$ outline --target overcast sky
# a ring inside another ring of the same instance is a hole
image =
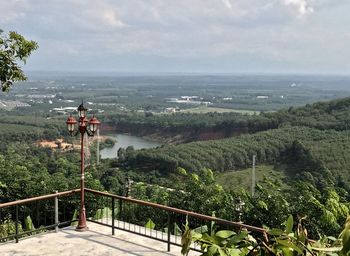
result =
[[[350,0],[0,0],[0,28],[6,31],[14,30],[39,43],[39,48],[26,64],[26,70],[137,72],[224,72],[228,73],[245,72],[258,72],[349,73],[350,67]]]

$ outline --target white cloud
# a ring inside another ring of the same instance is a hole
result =
[[[348,37],[342,38],[350,17],[344,14],[350,6],[350,0],[337,0],[336,4],[330,0],[178,0],[174,1],[154,0],[98,0],[19,0],[0,1],[0,8],[3,14],[0,20],[0,28],[7,30],[16,30],[30,38],[38,41],[40,46],[38,53],[50,63],[56,54],[63,62],[65,55],[77,57],[77,61],[91,58],[92,62],[95,56],[122,61],[122,56],[154,56],[164,58],[185,60],[191,58],[199,63],[201,58],[228,58],[238,62],[244,60],[247,56],[254,59],[256,63],[266,63],[270,61],[303,62],[306,55],[310,61],[317,59],[319,63],[330,59],[331,51],[324,48],[335,49],[333,59],[338,59],[340,65],[348,62],[344,56],[350,57],[350,51],[347,46],[350,42]]]
[[[232,6],[230,0],[222,0],[222,1],[227,8],[231,10],[232,10]]]
[[[284,0],[285,4],[288,5],[295,6],[300,14],[302,15],[309,14],[314,12],[314,9],[309,2],[310,1],[304,0]]]

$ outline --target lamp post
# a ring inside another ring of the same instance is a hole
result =
[[[241,198],[239,196],[235,201],[235,211],[237,212],[238,216],[238,221],[239,223],[243,223],[242,219],[243,213],[244,208],[245,204]]]
[[[89,121],[86,116],[87,112],[87,108],[83,105],[83,101],[82,103],[77,109],[79,118],[77,123],[75,118],[71,115],[66,122],[68,131],[71,136],[76,136],[79,132],[81,136],[81,177],[80,184],[81,188],[80,195],[81,199],[80,204],[80,208],[78,226],[76,227],[76,231],[84,231],[89,230],[86,223],[85,204],[84,184],[85,186],[84,165],[84,136],[85,132],[88,136],[94,136],[95,132],[99,129],[100,122],[93,116]],[[78,124],[77,131],[75,128],[76,124]]]
[[[133,179],[132,181],[128,175],[127,179],[126,188],[126,197],[127,197],[131,198],[131,194]]]

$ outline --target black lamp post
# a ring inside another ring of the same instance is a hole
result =
[[[66,122],[68,131],[71,136],[76,136],[79,132],[81,135],[81,179],[80,184],[81,188],[80,195],[81,199],[78,226],[76,227],[76,231],[84,231],[88,229],[86,222],[85,203],[84,184],[85,186],[84,165],[84,136],[85,132],[88,136],[94,136],[95,132],[99,129],[100,122],[93,116],[89,121],[86,116],[87,112],[87,108],[82,104],[77,108],[79,118],[77,123],[75,118],[71,115]],[[75,127],[78,122],[78,128],[76,131]]]

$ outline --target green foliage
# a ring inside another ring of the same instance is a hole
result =
[[[187,221],[185,227],[181,242],[182,248],[181,254],[188,255],[189,250],[192,243],[200,245],[203,256],[234,256],[257,255],[294,256],[326,256],[324,255],[343,256],[348,255],[349,251],[348,240],[344,241],[344,236],[348,239],[345,231],[342,232],[343,242],[343,247],[340,240],[332,237],[325,237],[315,242],[308,240],[307,231],[302,224],[303,219],[299,220],[295,230],[293,228],[294,224],[293,217],[289,216],[286,222],[284,229],[269,229],[262,240],[259,236],[253,237],[246,231],[240,231],[238,234],[230,230],[221,230],[211,234],[205,233],[199,233],[190,229]]]
[[[346,130],[350,127],[348,126],[350,119],[349,111],[350,105],[350,98],[343,98],[335,100],[326,102],[318,102],[311,105],[307,105],[303,107],[289,109],[285,109],[272,113],[268,113],[264,115],[266,118],[270,118],[274,119],[277,123],[282,124],[287,124],[295,126],[306,126],[324,130],[330,129],[341,130]]]
[[[150,219],[149,218],[146,224],[145,223],[145,228],[153,230],[156,226],[156,224]]]
[[[185,175],[179,182],[178,187],[183,190],[172,190],[169,194],[169,198],[171,206],[196,212],[210,215],[214,212],[222,218],[230,219],[233,211],[232,200],[231,195],[224,190],[223,187],[217,184],[211,170],[207,169],[203,169],[199,174]]]
[[[25,227],[26,231],[34,231],[35,229],[34,225],[30,216],[29,215],[25,218],[24,222],[25,220]]]
[[[16,230],[15,222],[11,219],[11,216],[6,216],[2,222],[0,224],[0,241],[5,241],[9,240],[4,238],[11,235],[14,235]],[[23,232],[23,229],[21,224],[19,224],[18,227],[18,232],[21,233]]]
[[[104,209],[98,209],[95,214],[93,218],[93,220],[101,220],[107,218],[111,218],[112,216],[112,212],[110,208],[106,207],[102,208]]]
[[[109,122],[113,125],[117,125],[123,127],[127,127],[136,131],[141,132],[142,128],[145,130],[149,129],[158,130],[174,133],[181,133],[192,129],[198,132],[204,131],[210,129],[211,131],[224,130],[228,131],[228,134],[233,131],[240,132],[252,132],[269,128],[277,128],[276,124],[273,119],[271,123],[269,119],[262,116],[255,115],[255,116],[232,112],[226,113],[219,113],[206,113],[202,114],[196,113],[177,113],[165,115],[153,115],[130,113],[121,113],[113,115],[109,115]]]
[[[144,171],[147,170],[159,170],[164,174],[175,173],[176,169],[180,167],[192,172],[207,168],[218,171],[237,170],[251,166],[252,156],[256,154],[258,163],[268,163],[273,164],[280,161],[290,162],[294,164],[299,162],[299,165],[295,165],[294,172],[299,173],[307,171],[312,172],[315,176],[315,182],[319,182],[323,179],[342,177],[350,178],[350,176],[340,171],[340,167],[346,167],[347,159],[343,162],[343,154],[333,154],[342,157],[339,162],[345,164],[339,165],[334,171],[335,177],[329,176],[329,170],[338,160],[330,157],[324,158],[329,150],[334,149],[340,142],[343,149],[348,141],[349,143],[348,133],[344,132],[328,131],[323,131],[302,127],[296,128],[287,128],[272,130],[251,135],[243,135],[237,138],[233,138],[203,142],[196,142],[174,146],[169,145],[153,149],[136,150],[126,154],[123,159],[120,159],[120,165]],[[318,146],[320,141],[324,141],[325,148],[321,149]],[[315,153],[320,152],[320,155]]]
[[[342,240],[343,247],[341,252],[345,255],[350,255],[350,216],[348,216],[346,220],[345,226],[341,234],[340,233],[340,237]]]
[[[78,220],[77,222],[78,218],[78,214],[79,214],[78,210],[75,209],[71,220],[71,226],[75,226],[78,225]]]
[[[2,91],[9,91],[13,83],[17,81],[22,81],[26,80],[26,77],[20,66],[19,67],[18,62],[26,63],[27,58],[29,57],[32,52],[38,48],[38,44],[36,42],[27,40],[21,35],[17,33],[12,31],[7,35],[3,35],[0,29],[0,87]]]

